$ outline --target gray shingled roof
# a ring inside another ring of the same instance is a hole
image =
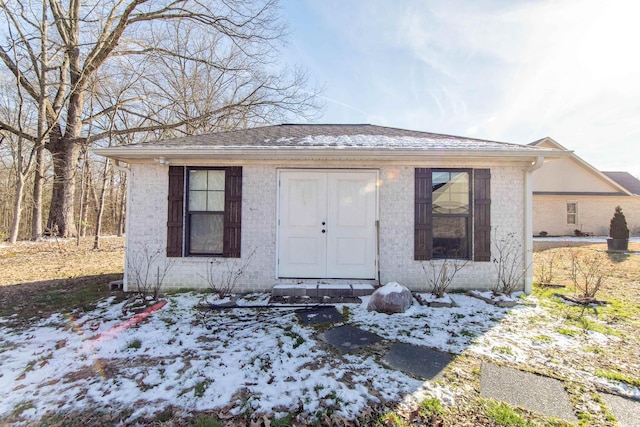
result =
[[[640,181],[628,172],[601,172],[605,175],[626,189],[631,193],[635,195],[640,195]]]
[[[364,124],[327,124],[315,125],[293,124],[283,124],[242,130],[190,136],[129,145],[138,148],[147,146],[172,148],[185,147],[296,147],[304,146],[315,147],[349,147],[427,149],[473,149],[537,151],[541,149],[523,145],[454,136]]]

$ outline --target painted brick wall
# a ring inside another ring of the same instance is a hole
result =
[[[276,197],[277,165],[256,164],[243,166],[242,259],[216,259],[197,257],[166,259],[165,251],[167,208],[168,167],[157,164],[132,164],[130,181],[127,242],[128,254],[126,272],[128,289],[135,289],[134,272],[143,264],[141,254],[154,255],[152,262],[148,262],[152,275],[170,265],[163,283],[163,288],[208,288],[208,271],[213,271],[217,282],[231,270],[245,264],[244,273],[235,288],[235,292],[268,291],[276,284],[293,282],[276,279],[276,232],[277,214]],[[380,260],[381,282],[396,281],[414,290],[426,290],[427,283],[420,262],[413,260],[414,166],[386,166],[370,168],[380,170],[379,208],[380,230]],[[492,227],[502,236],[512,232],[523,247],[524,168],[520,167],[500,166],[491,168],[492,177],[491,184],[492,201],[491,214]],[[457,276],[452,288],[461,289],[491,288],[496,278],[496,270],[492,262],[470,262]],[[450,165],[460,168],[473,166],[462,164]]]
[[[391,167],[382,169],[381,174],[382,184],[380,188],[380,257],[381,283],[396,281],[414,290],[428,290],[428,283],[422,266],[423,262],[429,273],[432,267],[428,261],[421,262],[413,260],[414,167]],[[512,167],[491,167],[491,193],[492,197],[491,214],[492,229],[500,236],[504,236],[508,233],[514,233],[514,237],[520,246],[524,248],[523,233],[523,203],[524,169]],[[476,262],[470,261],[467,266],[458,272],[450,289],[468,289],[491,288],[496,281],[496,269],[492,262]],[[433,261],[434,266],[438,269],[443,261]],[[454,167],[469,167],[463,164]]]
[[[578,229],[582,231],[604,236],[608,235],[609,224],[616,206],[621,206],[631,233],[640,236],[640,196],[631,197],[603,196],[571,196],[549,195],[533,195],[533,231],[536,235],[542,231],[546,231],[550,235],[574,235],[574,230]],[[567,224],[567,202],[576,202],[578,214],[577,224]]]

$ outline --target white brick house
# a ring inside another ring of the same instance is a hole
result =
[[[599,236],[606,236],[616,206],[621,206],[632,234],[640,234],[640,181],[626,172],[601,172],[549,137],[529,144],[533,146],[566,152],[570,155],[557,161],[546,163],[532,174],[533,182],[533,230],[535,235],[542,233],[550,235],[574,235],[576,231]]]
[[[207,288],[207,268],[215,258],[231,269],[248,262],[236,287],[237,292],[268,291],[278,284],[386,283],[394,280],[414,290],[426,290],[427,283],[421,263],[440,263],[447,259],[469,259],[468,265],[456,275],[454,289],[491,289],[498,275],[491,256],[494,236],[513,236],[523,251],[517,262],[526,272],[519,288],[530,292],[532,232],[530,173],[546,159],[565,155],[549,149],[367,125],[281,125],[94,150],[99,154],[127,163],[130,169],[127,217],[125,287],[134,289],[130,261],[137,251],[152,251],[159,254],[153,261],[159,265],[172,264],[162,285],[166,288]]]

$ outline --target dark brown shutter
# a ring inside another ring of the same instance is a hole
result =
[[[490,189],[490,182],[491,176],[490,169],[474,169],[474,261],[491,261],[491,234],[490,211],[491,200]]]
[[[415,203],[414,226],[414,260],[430,260],[432,257],[432,174],[430,168],[415,168]]]
[[[167,257],[183,257],[182,247],[183,237],[183,222],[184,200],[184,167],[180,166],[169,166],[168,193],[168,208],[167,231]]]
[[[225,202],[224,225],[224,242],[223,257],[237,258],[241,257],[241,233],[242,189],[242,167],[227,167],[225,175]]]

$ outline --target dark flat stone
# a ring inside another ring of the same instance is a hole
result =
[[[392,368],[415,376],[421,378],[429,380],[440,378],[444,370],[451,361],[453,357],[450,353],[439,351],[431,348],[403,343],[395,343],[382,360],[386,364]]]
[[[608,408],[615,417],[620,427],[632,427],[640,425],[640,401],[638,401],[622,397],[606,393],[598,393],[603,400]]]
[[[377,335],[349,325],[345,325],[327,331],[320,336],[324,341],[333,346],[344,353],[349,353],[381,340],[381,338]]]
[[[301,324],[308,324],[331,323],[342,322],[344,319],[341,313],[333,306],[323,306],[319,307],[315,307],[299,309],[295,311],[299,316]]]
[[[513,406],[520,406],[539,413],[548,417],[559,418],[571,423],[578,423],[568,395],[564,388],[563,383],[559,380],[511,368],[499,366],[491,363],[483,363],[481,371],[480,393],[482,398],[490,398],[501,401]]]

